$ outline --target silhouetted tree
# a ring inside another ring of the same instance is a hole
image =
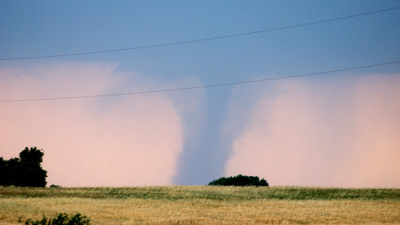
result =
[[[0,158],[0,186],[5,186],[7,185],[6,182],[8,179],[8,174],[7,161],[5,160],[1,157]]]
[[[43,159],[43,151],[34,147],[29,148],[27,147],[19,154],[20,158],[12,158],[9,160],[5,160],[2,158],[0,158],[0,184],[5,186],[10,185],[20,186],[43,187],[47,184],[46,183],[47,172],[41,166]]]
[[[214,180],[207,185],[211,185],[228,186],[269,186],[266,180],[265,179],[261,179],[261,181],[258,176],[244,176],[241,174],[238,175],[233,177],[222,177],[218,179]]]
[[[16,180],[19,175],[19,159],[17,158],[12,158],[9,160],[4,160],[2,157],[0,160],[0,172],[0,185],[6,186],[13,185],[17,185],[17,184]]]

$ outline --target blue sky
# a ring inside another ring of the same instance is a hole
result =
[[[400,155],[399,141],[395,138],[400,130],[399,70],[399,63],[386,66],[270,82],[167,93],[115,97],[35,102],[1,103],[1,123],[6,124],[1,137],[0,155],[6,158],[17,156],[26,145],[45,149],[45,166],[49,173],[49,181],[68,186],[106,186],[189,184],[205,184],[218,177],[240,173],[263,177],[273,185],[340,186],[369,186],[400,187],[400,180],[392,174],[399,169],[391,159]],[[18,60],[0,60],[0,100],[62,97],[121,93],[216,84],[287,76],[398,61],[400,57],[400,8],[380,13],[312,25],[237,37],[169,46],[99,54]],[[373,1],[62,1],[0,1],[0,59],[64,54],[130,48],[209,38],[291,26],[376,11],[400,6],[398,1]],[[118,160],[114,155],[139,160],[136,167],[125,162],[127,172],[119,179],[115,178],[125,167],[117,168]],[[382,151],[381,138],[370,144],[371,148],[362,153],[363,141],[384,134],[388,144]],[[374,181],[357,177],[360,171],[374,171],[382,166],[386,169],[376,172]],[[76,147],[74,154],[85,156],[97,155],[87,163],[65,153]],[[73,164],[83,176],[75,181],[62,171],[72,171]],[[378,150],[385,153],[375,166],[368,166]],[[136,173],[146,174],[131,182],[125,181]],[[346,170],[342,171],[334,165],[335,160],[340,160]],[[17,113],[31,108],[33,116]],[[108,175],[101,178],[94,167]],[[344,174],[355,174],[342,179],[337,178]],[[268,156],[274,156],[277,161],[269,161]],[[371,128],[383,125],[378,132]],[[305,135],[313,132],[326,134]],[[105,165],[108,157],[112,163]]]

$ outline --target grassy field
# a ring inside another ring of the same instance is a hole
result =
[[[227,187],[205,186],[168,186],[164,187],[99,188],[34,188],[0,187],[0,224],[22,224],[27,218],[40,219],[44,216],[53,217],[60,212],[71,214],[80,213],[90,218],[93,224],[269,224],[400,224],[400,189],[352,189],[293,187]]]

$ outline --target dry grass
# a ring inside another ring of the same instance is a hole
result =
[[[29,218],[36,219],[41,219],[43,214],[50,217],[62,212],[70,214],[80,213],[90,218],[93,224],[269,224],[391,224],[400,224],[400,191],[396,189],[334,189],[308,188],[247,188],[190,186],[190,187],[175,186],[174,187],[118,188],[77,188],[47,189],[21,188],[0,188],[0,224],[18,224],[19,218],[23,221]],[[328,194],[326,190],[331,190],[332,194]],[[325,195],[326,199],[320,197]],[[309,194],[301,196],[305,193]]]

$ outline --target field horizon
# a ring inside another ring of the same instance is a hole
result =
[[[343,188],[321,187],[293,187],[289,186],[253,187],[217,186],[174,186],[122,187],[76,187],[40,188],[18,187],[11,186],[5,187],[0,187],[0,224],[22,224],[29,218],[36,220],[44,216],[52,217],[59,213],[73,214],[78,213],[90,217],[92,224],[400,224],[400,189],[392,188]]]

